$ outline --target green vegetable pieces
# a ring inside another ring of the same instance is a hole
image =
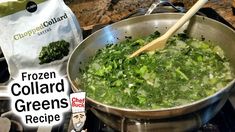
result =
[[[234,78],[229,63],[220,47],[208,42],[189,37],[185,34],[180,34],[170,38],[165,48],[161,50],[153,52],[143,53],[136,57],[129,59],[128,56],[135,51],[148,42],[161,35],[157,32],[156,32],[148,36],[132,40],[132,38],[117,44],[110,45],[98,51],[87,67],[82,75],[82,84],[89,97],[102,103],[118,107],[136,109],[152,109],[167,108],[182,105],[196,101],[211,95],[213,94],[225,86]]]
[[[60,41],[52,42],[47,46],[42,47],[42,49],[39,55],[39,59],[40,61],[39,65],[40,64],[49,63],[53,61],[62,59],[63,57],[68,55],[69,51],[69,46],[71,45],[67,42],[63,40]]]

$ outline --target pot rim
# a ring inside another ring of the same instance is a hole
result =
[[[113,114],[118,115],[120,115],[120,111],[125,112],[132,113],[135,115],[134,113],[139,112],[158,112],[162,113],[160,112],[178,111],[182,111],[186,112],[183,114],[186,114],[200,109],[206,106],[219,100],[223,95],[223,93],[228,92],[233,88],[234,88],[235,82],[235,78],[230,82],[226,85],[226,86],[215,93],[205,98],[200,99],[200,100],[189,103],[182,105],[177,106],[168,108],[148,109],[135,109],[118,107],[105,104],[97,101],[89,97],[86,97],[86,101],[92,104],[90,105],[100,110],[108,112],[109,111],[113,111]],[[126,19],[109,25],[101,29],[100,29],[93,33],[82,41],[73,51],[68,60],[67,68],[67,72],[69,81],[72,86],[73,93],[83,89],[79,89],[74,81],[70,76],[69,68],[71,64],[70,63],[74,53],[79,46],[80,48],[80,45],[96,34],[102,30],[106,29],[104,28],[109,28],[113,26],[117,25],[126,21],[129,21],[133,19],[139,19],[142,17],[148,17],[166,15],[172,15],[170,16],[176,15],[181,16],[185,13],[160,13],[156,14],[152,14],[143,16],[139,16]],[[235,35],[235,31],[231,28],[226,25],[215,20],[204,16],[200,16],[196,15],[195,17],[202,19],[206,19],[213,22],[225,27],[229,30],[231,30]],[[190,107],[194,107],[199,105],[200,104],[201,105],[199,108],[197,107],[193,110],[185,110]],[[178,114],[173,114],[177,116],[180,112],[177,112]],[[127,117],[133,117],[132,115],[130,116],[127,115]],[[214,98],[215,99],[211,100],[209,99]],[[151,118],[150,116],[146,118]],[[210,100],[209,103],[208,100]]]

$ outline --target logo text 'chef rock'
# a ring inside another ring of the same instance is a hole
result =
[[[85,105],[85,97],[86,93],[84,92],[76,92],[78,93],[74,93],[70,94],[70,100],[72,108],[72,120],[74,128],[77,131],[81,131],[81,130],[84,125],[86,120]]]

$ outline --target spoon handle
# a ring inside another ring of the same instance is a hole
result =
[[[198,0],[194,5],[194,6],[190,8],[191,9],[187,11],[186,14],[181,17],[176,23],[177,24],[175,24],[164,34],[165,38],[168,38],[173,34],[182,26],[183,26],[183,24],[187,21],[201,8],[208,0]]]

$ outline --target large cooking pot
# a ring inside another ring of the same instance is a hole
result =
[[[76,47],[69,59],[68,64],[67,71],[68,77],[72,87],[72,91],[76,92],[83,89],[80,85],[78,79],[81,74],[81,69],[84,69],[90,58],[95,55],[97,50],[106,46],[107,44],[114,43],[114,44],[124,40],[127,36],[131,36],[133,38],[137,38],[141,36],[145,36],[150,34],[157,30],[163,34],[184,14],[174,13],[162,13],[160,14],[148,15],[136,17],[128,19],[115,23],[104,28],[94,33],[82,41],[80,45]],[[227,99],[231,90],[234,86],[235,79],[227,85],[227,86],[216,93],[208,97],[192,103],[180,106],[169,108],[158,109],[148,110],[139,110],[123,108],[119,108],[101,103],[86,96],[86,102],[90,105],[96,110],[102,113],[108,113],[119,117],[123,117],[131,119],[161,119],[170,118],[178,116],[186,115],[205,108],[213,104],[221,106],[216,108],[221,108],[225,101],[220,102]],[[181,28],[176,32],[181,32],[186,31],[188,35],[199,39],[203,38],[208,41],[212,41],[219,45],[224,50],[226,55],[230,60],[232,67],[235,67],[235,31],[223,24],[209,18],[201,16],[195,16]],[[216,110],[209,114],[215,115]]]

